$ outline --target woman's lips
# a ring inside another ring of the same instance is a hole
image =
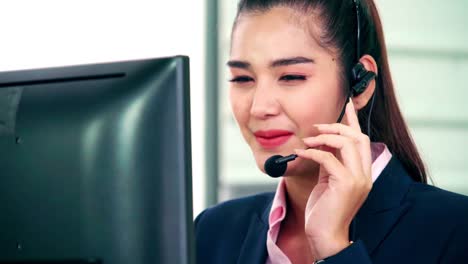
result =
[[[254,133],[255,136],[257,141],[262,147],[267,148],[274,148],[279,146],[285,143],[293,134],[292,132],[284,130],[268,130],[264,131],[260,130]]]

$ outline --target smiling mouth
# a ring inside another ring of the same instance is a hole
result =
[[[270,149],[273,148],[280,146],[288,141],[289,139],[293,134],[292,132],[283,130],[269,130],[265,131],[258,131],[254,133],[256,139],[259,144],[264,148]]]

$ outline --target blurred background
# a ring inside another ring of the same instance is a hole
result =
[[[237,1],[198,0],[145,1],[131,0],[89,0],[71,1],[51,0],[17,0],[0,2],[0,32],[2,41],[0,45],[0,71],[156,57],[184,54],[191,57],[191,103],[194,217],[206,207],[231,198],[275,189],[277,181],[265,176],[257,169],[252,155],[248,147],[243,141],[232,116],[227,98],[228,84],[228,72],[225,64],[229,56],[230,31],[236,11]],[[435,185],[448,190],[468,194],[468,156],[464,153],[468,146],[468,112],[465,106],[468,95],[468,31],[467,0],[438,1],[434,0],[376,0],[383,23],[389,55],[390,64],[400,105],[408,123]]]

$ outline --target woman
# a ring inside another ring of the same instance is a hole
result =
[[[290,162],[275,192],[229,201],[204,211],[195,220],[198,263],[450,263],[468,263],[468,199],[464,196],[448,192],[426,184],[427,178],[424,166],[397,104],[390,74],[381,23],[373,0],[241,0],[233,28],[229,66],[232,75],[230,93],[231,106],[243,136],[251,148],[258,166],[263,172],[265,162],[270,156],[296,154],[299,158]]]

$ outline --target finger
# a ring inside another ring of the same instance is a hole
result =
[[[339,123],[336,123],[332,124],[318,124],[314,125],[321,133],[336,134],[352,138],[353,139],[357,142],[359,142],[363,141],[363,137],[361,136],[365,136],[367,135],[363,134],[355,129],[347,125]]]
[[[320,146],[326,146],[334,148],[339,150],[343,160],[343,164],[352,171],[353,175],[363,175],[363,167],[362,160],[361,156],[353,139],[344,136],[332,134],[322,134],[315,137],[310,137],[303,140],[306,145],[307,146],[312,148]]]
[[[305,149],[307,150],[300,149],[296,149],[295,152],[299,157],[312,160],[324,167],[327,172],[335,176],[344,176],[348,174],[346,168],[337,159],[334,155],[329,152],[316,149]]]
[[[361,128],[359,124],[359,122],[354,106],[352,99],[350,97],[350,99],[346,106],[345,113],[345,117],[343,121],[343,123],[347,124],[348,125],[357,131],[361,132]]]
[[[330,134],[336,134],[348,137],[354,140],[358,147],[362,161],[362,165],[365,170],[366,168],[366,175],[370,175],[371,171],[370,169],[372,165],[372,158],[371,154],[370,141],[368,136],[364,134],[359,132],[352,128],[343,124],[336,123],[334,124],[320,124],[315,126],[322,135],[323,133]]]

